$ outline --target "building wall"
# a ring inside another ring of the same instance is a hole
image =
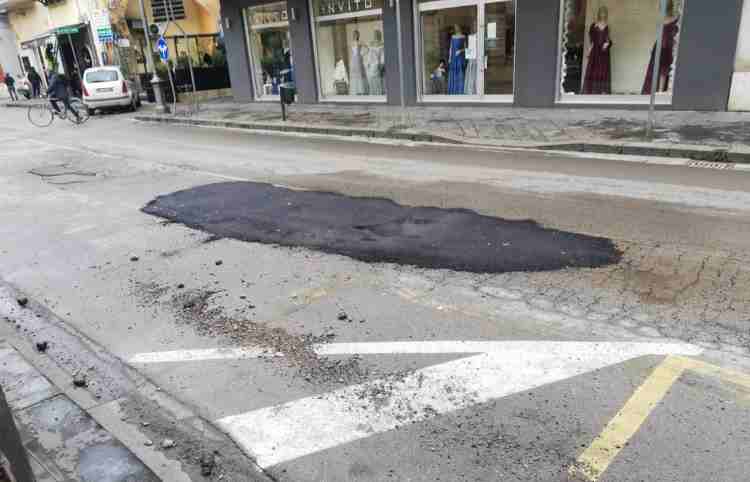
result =
[[[676,61],[672,108],[682,110],[726,110],[729,97],[742,0],[722,0],[722,9],[701,0],[684,2],[679,54]],[[514,86],[514,105],[521,107],[553,107],[557,106],[560,45],[559,33],[561,4],[560,0],[518,0],[517,5]],[[396,33],[395,1],[385,0],[383,7],[383,28],[385,41],[387,100],[389,104],[400,104],[402,85],[406,104],[417,104],[414,22],[414,6],[411,0],[401,0],[402,48],[404,83],[398,68],[398,39]],[[253,100],[249,60],[242,17],[242,7],[266,2],[256,0],[222,0],[222,14],[232,27],[224,29],[234,96],[239,100]],[[290,22],[297,88],[302,102],[317,102],[317,75],[311,38],[308,0],[289,0],[289,6],[297,8],[298,20]],[[622,74],[629,84],[640,88],[655,36],[654,32],[642,37],[643,49],[636,49],[638,54],[644,53],[637,63],[639,67]],[[643,10],[658,4],[652,1],[638,0]],[[624,36],[618,42],[629,45],[633,41]],[[646,108],[631,103],[620,106],[630,108]],[[623,34],[638,28],[632,24]],[[614,104],[582,104],[590,107]],[[750,41],[750,34],[744,33],[745,42]],[[750,21],[746,10],[744,16],[748,25]],[[656,26],[648,25],[650,31]]]
[[[750,0],[745,0],[742,12],[740,30],[735,60],[735,70],[733,76],[731,92],[729,102],[729,110],[742,111],[750,111]]]
[[[34,2],[26,8],[20,8],[9,13],[9,19],[18,42],[24,42],[32,39],[36,36],[48,31],[53,27],[49,16],[48,9],[38,2]]]
[[[65,0],[64,2],[53,4],[47,7],[51,24],[54,28],[80,23],[86,20],[81,14],[76,0]]]
[[[210,34],[217,33],[218,29],[219,7],[219,0],[184,0],[186,18],[175,22],[188,34]],[[126,10],[126,18],[131,19],[141,19],[140,5],[139,0],[128,0],[128,4]],[[152,19],[151,0],[144,0],[144,6],[149,24],[153,23]],[[165,36],[170,36],[181,35],[182,33],[176,25],[171,25],[167,31]]]
[[[15,78],[21,75],[21,67],[19,63],[18,56],[17,42],[14,34],[11,28],[7,15],[0,14],[0,69],[3,73],[11,73]]]

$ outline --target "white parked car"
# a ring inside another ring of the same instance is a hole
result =
[[[84,72],[82,85],[83,103],[92,115],[96,109],[119,108],[127,108],[134,112],[141,105],[140,94],[136,82],[126,79],[119,66],[91,67]]]

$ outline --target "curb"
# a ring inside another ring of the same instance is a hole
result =
[[[166,116],[149,116],[137,115],[133,119],[144,122],[156,122],[172,124],[211,127],[218,127],[251,130],[260,130],[280,132],[292,132],[325,135],[350,136],[369,138],[376,138],[391,139],[420,142],[456,144],[463,144],[463,142],[448,138],[430,134],[397,132],[384,130],[349,128],[329,126],[323,127],[315,127],[303,125],[260,123],[192,118],[185,118]]]
[[[425,133],[409,133],[384,130],[335,127],[316,127],[303,125],[232,121],[152,115],[135,115],[134,120],[145,122],[156,122],[177,125],[182,125],[282,132],[290,132],[337,136],[389,139],[431,143],[437,143],[459,145],[468,147],[530,149],[548,151],[577,152],[672,158],[685,158],[696,161],[705,161],[725,164],[750,163],[750,150],[740,151],[723,148],[677,145],[667,146],[654,143],[602,143],[579,142],[538,144],[520,143],[502,143],[494,144],[468,141]]]
[[[178,481],[203,480],[198,461],[181,453],[180,444],[199,445],[206,451],[219,449],[226,464],[217,465],[217,469],[242,472],[228,475],[230,480],[244,480],[256,482],[269,482],[273,480],[229,437],[211,421],[196,413],[192,408],[160,388],[153,381],[66,322],[40,303],[29,299],[27,307],[19,308],[16,301],[22,293],[11,285],[0,279],[0,316],[6,320],[2,325],[14,324],[15,331],[0,325],[0,334],[15,348],[45,377],[74,403],[130,451],[159,478],[166,481]],[[177,448],[169,452],[159,449],[159,443],[149,444],[148,440],[156,440],[167,434],[179,439]],[[93,372],[92,381],[87,388],[75,388],[72,382],[73,374],[82,371]],[[40,339],[51,340],[50,349],[41,356],[32,346]]]

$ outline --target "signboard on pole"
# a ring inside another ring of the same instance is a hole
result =
[[[169,58],[168,45],[166,40],[162,35],[157,42],[157,48],[160,57],[162,61],[166,62]]]
[[[112,42],[114,38],[111,25],[109,14],[108,10],[98,10],[92,13],[91,21],[93,30],[96,32],[96,37],[100,43]]]

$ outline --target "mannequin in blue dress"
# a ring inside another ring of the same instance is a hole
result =
[[[464,71],[466,63],[465,54],[466,42],[466,38],[459,25],[454,25],[454,33],[451,38],[450,47],[448,83],[448,94],[453,95],[464,94]]]

